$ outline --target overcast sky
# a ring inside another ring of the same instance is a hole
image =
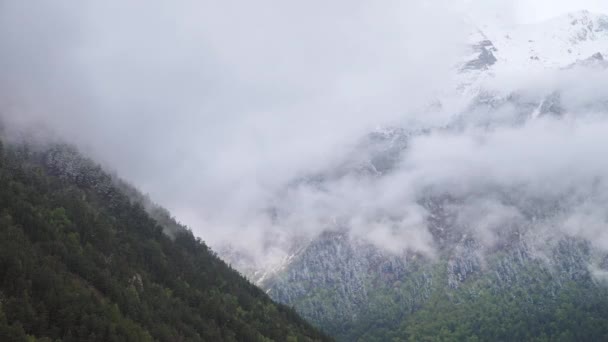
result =
[[[465,18],[507,24],[534,22],[577,9],[608,12],[607,1],[507,1],[467,0],[459,2],[445,0],[423,1],[320,1],[292,2],[265,0],[255,1],[80,1],[22,1],[0,0],[0,44],[4,53],[0,60],[0,112],[5,119],[19,126],[45,125],[74,143],[171,210],[205,239],[213,239],[215,234],[249,219],[252,212],[262,210],[278,189],[298,177],[319,170],[350,149],[360,136],[380,125],[406,121],[427,105],[462,54],[462,45],[470,29]]]
[[[488,21],[488,19],[497,19],[507,24],[521,24],[538,22],[552,18],[571,11],[587,10],[591,12],[602,13],[608,13],[608,2],[601,0],[494,0],[487,1],[481,0],[463,0],[467,12],[478,20]]]
[[[601,0],[559,0],[555,1],[547,0],[531,0],[527,1],[523,0],[517,0],[518,6],[516,13],[518,20],[525,22],[532,22],[541,20],[545,20],[569,11],[586,10],[599,13],[608,13],[608,2]]]
[[[99,2],[44,1],[35,3],[4,1],[0,13],[0,39],[7,54],[2,59],[3,80],[0,84],[3,115],[13,122],[31,123],[46,122],[60,135],[74,141],[191,224],[196,232],[205,234],[201,218],[209,216],[236,216],[235,208],[259,205],[263,197],[297,176],[325,164],[355,139],[374,127],[402,117],[408,110],[426,103],[432,91],[457,59],[466,33],[459,16],[445,6],[446,2],[385,1],[381,4],[363,1],[309,1],[297,4],[280,1],[264,0],[255,2],[235,1],[182,1],[169,4],[163,1]]]

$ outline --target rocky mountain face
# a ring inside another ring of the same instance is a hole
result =
[[[478,175],[445,175],[424,169],[415,174],[421,143],[433,137],[472,137],[482,142],[545,124],[535,134],[564,122],[581,123],[608,118],[608,100],[595,79],[607,76],[608,16],[580,12],[572,13],[544,23],[506,29],[482,27],[471,36],[471,53],[455,70],[456,89],[450,96],[464,99],[464,106],[451,106],[450,98],[440,98],[427,111],[448,113],[448,119],[435,124],[381,128],[361,139],[352,154],[321,172],[294,181],[290,187],[329,195],[347,202],[351,199],[334,195],[335,188],[373,186],[379,193],[403,197],[403,206],[385,206],[386,196],[360,203],[356,210],[337,211],[317,233],[287,248],[286,257],[270,270],[254,266],[236,252],[222,255],[263,288],[274,299],[288,305],[339,340],[429,340],[441,333],[447,338],[470,338],[508,340],[553,339],[574,340],[608,336],[608,325],[594,318],[608,307],[605,297],[608,271],[608,252],[603,243],[608,214],[605,209],[604,180],[601,175],[580,174],[571,180],[569,176],[577,171],[562,170],[557,181],[542,173],[530,179],[520,176],[537,172],[528,164],[472,168]],[[589,335],[577,335],[561,316],[568,315],[584,326],[596,322]],[[451,170],[457,161],[448,154],[434,166]],[[279,207],[273,212],[288,215],[290,209]],[[556,153],[548,149],[536,157],[541,158]],[[503,317],[504,325],[487,321]],[[417,219],[410,219],[412,212],[421,213]],[[454,317],[462,317],[467,323],[457,322]],[[463,141],[454,139],[445,141],[458,144]],[[565,167],[557,162],[555,169]]]

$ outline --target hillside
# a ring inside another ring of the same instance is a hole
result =
[[[608,287],[588,267],[595,255],[587,241],[565,238],[547,252],[547,260],[541,260],[534,248],[522,241],[485,255],[471,239],[448,245],[434,261],[414,254],[393,255],[366,244],[356,242],[341,234],[328,234],[313,243],[283,272],[269,283],[270,295],[277,300],[295,306],[300,313],[340,341],[553,341],[599,341],[608,338]]]
[[[137,191],[114,179],[93,162],[83,157],[73,148],[66,146],[43,148],[21,145],[3,145],[0,141],[0,341],[324,341],[329,339],[310,326],[291,309],[273,302],[265,294],[220,260],[203,242],[173,220],[166,211],[150,206]],[[152,212],[159,220],[153,219],[145,209]]]
[[[607,89],[608,16],[583,11],[567,14],[545,22],[511,28],[481,27],[471,38],[470,54],[454,70],[454,88],[439,94],[436,102],[416,118],[369,132],[349,151],[318,172],[295,179],[268,204],[277,227],[300,224],[314,233],[277,241],[275,248],[286,251],[273,265],[256,265],[245,252],[222,254],[278,301],[295,307],[298,312],[340,341],[369,341],[406,340],[591,341],[608,338],[607,235],[608,166],[601,157],[608,120]],[[425,116],[438,118],[424,121]]]

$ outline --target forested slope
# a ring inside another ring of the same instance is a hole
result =
[[[0,142],[0,341],[9,341],[315,341],[328,339],[300,318],[292,309],[274,303],[265,294],[218,258],[203,242],[173,220],[163,211],[151,211],[156,218],[152,218],[133,190],[125,191],[115,179],[70,147],[34,148],[23,145],[10,145]]]
[[[340,341],[586,341],[608,341],[608,285],[605,270],[608,256],[593,249],[589,241],[570,237],[560,239],[555,246],[548,244],[544,254],[523,242],[516,242],[480,257],[472,245],[450,245],[441,250],[434,261],[415,255],[395,256],[381,253],[371,246],[354,245],[346,238],[338,234],[326,234],[323,239],[312,244],[270,288],[270,293],[275,299],[294,306],[306,318]]]

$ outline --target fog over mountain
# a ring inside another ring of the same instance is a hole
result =
[[[439,195],[454,198],[447,208],[463,231],[473,233],[488,249],[500,242],[505,225],[530,226],[532,231],[588,238],[599,249],[608,248],[606,232],[607,162],[601,157],[608,138],[607,93],[608,19],[586,11],[564,16],[572,2],[511,2],[391,1],[380,4],[358,1],[287,3],[271,0],[254,3],[230,1],[222,3],[187,1],[168,4],[158,1],[75,3],[66,1],[0,2],[0,42],[5,53],[0,62],[0,112],[8,135],[34,134],[73,142],[147,192],[218,250],[242,253],[257,267],[271,268],[281,265],[301,246],[328,231],[344,231],[392,254],[410,250],[433,258],[439,245],[428,222],[434,213],[427,204]],[[576,4],[600,12],[600,1]]]
[[[220,5],[209,2],[184,2],[168,5],[158,2],[121,2],[73,4],[69,2],[16,3],[2,2],[2,43],[7,54],[3,59],[2,114],[13,125],[37,129],[44,125],[61,138],[74,141],[172,209],[198,233],[213,241],[215,234],[250,220],[252,215],[265,206],[265,198],[299,174],[323,166],[359,136],[381,123],[398,119],[411,108],[424,105],[442,76],[451,68],[461,47],[457,43],[465,34],[457,17],[440,7],[441,3],[425,4],[393,2],[380,6],[363,2],[324,4],[289,5],[273,1],[251,4],[230,1]],[[415,96],[402,96],[416,89]]]

